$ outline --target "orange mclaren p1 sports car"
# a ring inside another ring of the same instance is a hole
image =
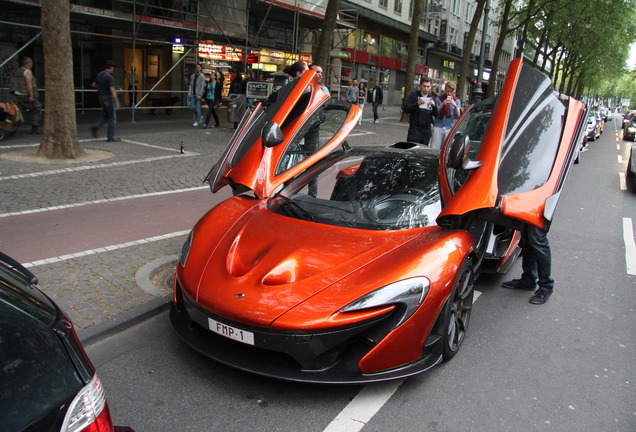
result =
[[[518,255],[518,229],[526,223],[547,229],[585,127],[582,103],[555,95],[547,77],[516,59],[511,65],[501,95],[471,106],[457,123],[441,151],[402,141],[385,147],[351,148],[345,141],[361,114],[357,106],[331,99],[317,84],[313,70],[283,87],[272,106],[259,106],[246,114],[224,152],[207,177],[213,192],[230,185],[235,195],[217,205],[200,219],[184,244],[176,272],[171,322],[184,342],[214,360],[245,371],[286,380],[327,383],[359,383],[392,379],[417,374],[455,356],[466,334],[471,314],[475,278],[483,271],[504,272]]]

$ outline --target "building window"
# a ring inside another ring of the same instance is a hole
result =
[[[472,20],[474,13],[474,6],[470,1],[466,3],[466,7],[465,20],[466,23],[470,23]]]
[[[394,12],[401,15],[402,14],[403,0],[395,0],[394,5]]]
[[[366,33],[362,41],[362,50],[372,54],[378,54],[379,46],[379,36],[374,35]]]
[[[436,36],[439,36],[439,32],[440,22],[439,20],[429,20],[428,31],[430,33]]]
[[[449,42],[452,44],[457,45],[457,31],[456,29],[451,27],[450,30],[450,35]]]
[[[461,0],[451,0],[451,13],[456,16],[460,16],[460,12]]]
[[[388,9],[388,0],[379,0],[379,6],[386,9],[387,7]]]

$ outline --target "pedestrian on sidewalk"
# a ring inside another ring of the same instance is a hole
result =
[[[344,88],[345,98],[346,101],[352,104],[357,104],[358,98],[358,91],[359,93],[358,83],[357,79],[353,79],[350,84],[350,86]]]
[[[461,101],[455,95],[456,84],[452,81],[445,82],[444,94],[434,99],[437,106],[437,118],[434,123],[433,134],[431,145],[432,148],[440,149],[448,134],[461,114]]]
[[[30,110],[32,123],[31,134],[41,134],[42,107],[39,101],[39,92],[34,74],[32,73],[33,61],[31,57],[22,57],[22,65],[15,73],[12,86],[15,94],[20,105]]]
[[[196,127],[201,124],[201,107],[205,89],[205,77],[201,71],[202,69],[201,64],[196,64],[194,73],[190,77],[188,97],[190,104],[190,108],[194,115],[194,122],[191,126]]]
[[[358,89],[357,105],[360,108],[361,114],[360,118],[357,125],[361,125],[362,118],[362,114],[367,96],[366,82],[360,82]]]
[[[379,81],[375,80],[375,87],[372,89],[370,98],[371,100],[374,120],[373,123],[380,123],[378,112],[378,108],[382,105],[383,101],[383,91],[380,85]]]
[[[522,249],[522,275],[520,279],[515,279],[503,283],[501,287],[512,289],[531,290],[535,290],[538,282],[538,288],[530,299],[530,303],[535,304],[544,304],[553,293],[554,285],[554,281],[551,277],[551,251],[546,231],[531,225],[525,225],[522,231],[521,245]]]
[[[211,116],[214,117],[215,123],[212,127],[218,128],[220,125],[219,118],[215,108],[222,100],[222,89],[221,84],[217,83],[215,74],[206,74],[207,81],[206,88],[205,99],[208,106],[208,111],[206,115],[205,123],[203,125],[204,129],[208,127]]]
[[[92,85],[93,87],[98,89],[98,98],[103,110],[103,117],[91,127],[92,137],[97,138],[97,132],[104,124],[108,123],[107,136],[107,142],[119,142],[122,140],[115,136],[116,116],[116,112],[120,107],[112,74],[116,65],[112,60],[108,60],[105,65],[105,69],[98,73]]]
[[[409,114],[409,127],[407,135],[407,141],[419,143],[429,146],[432,135],[432,127],[434,119],[438,112],[435,100],[430,92],[432,87],[432,81],[430,77],[424,76],[421,80],[418,89],[411,93],[406,100],[403,111]]]
[[[308,68],[316,72],[316,81],[320,86],[322,91],[324,91],[327,95],[331,96],[330,90],[322,83],[323,75],[323,68],[319,65],[315,64],[311,64]]]

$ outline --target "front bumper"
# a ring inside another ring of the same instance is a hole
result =
[[[350,327],[333,329],[328,331],[311,333],[273,330],[238,325],[208,313],[185,296],[181,296],[183,300],[180,306],[172,305],[170,316],[172,324],[183,341],[197,351],[218,362],[237,369],[260,375],[284,380],[315,383],[352,384],[382,381],[406,377],[428,370],[442,361],[440,342],[435,338],[424,350],[425,354],[419,360],[394,369],[364,374],[357,365],[360,359],[376,345],[371,340],[379,340],[376,335],[385,334],[390,330],[391,314]],[[233,326],[241,328],[254,334],[254,345],[248,345],[217,334],[207,329],[208,318]]]

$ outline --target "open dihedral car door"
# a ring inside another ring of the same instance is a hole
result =
[[[584,130],[584,108],[582,103],[569,97],[560,97],[554,92],[549,79],[546,75],[516,59],[511,64],[501,94],[495,99],[486,100],[472,106],[456,124],[442,150],[440,161],[440,185],[445,206],[437,221],[443,226],[455,226],[458,219],[472,211],[504,223],[508,220],[512,224],[526,223],[548,230],[562,188],[576,155],[576,146]]]
[[[248,111],[238,126],[225,151],[206,178],[214,193],[227,184],[231,184],[236,194],[251,189],[259,198],[265,198],[273,194],[278,187],[325,156],[343,142],[345,138],[355,126],[361,113],[357,106],[332,100],[320,87],[315,78],[315,72],[310,70],[305,72],[301,77],[285,85],[277,92],[275,102],[266,107],[260,103],[253,111]]]

